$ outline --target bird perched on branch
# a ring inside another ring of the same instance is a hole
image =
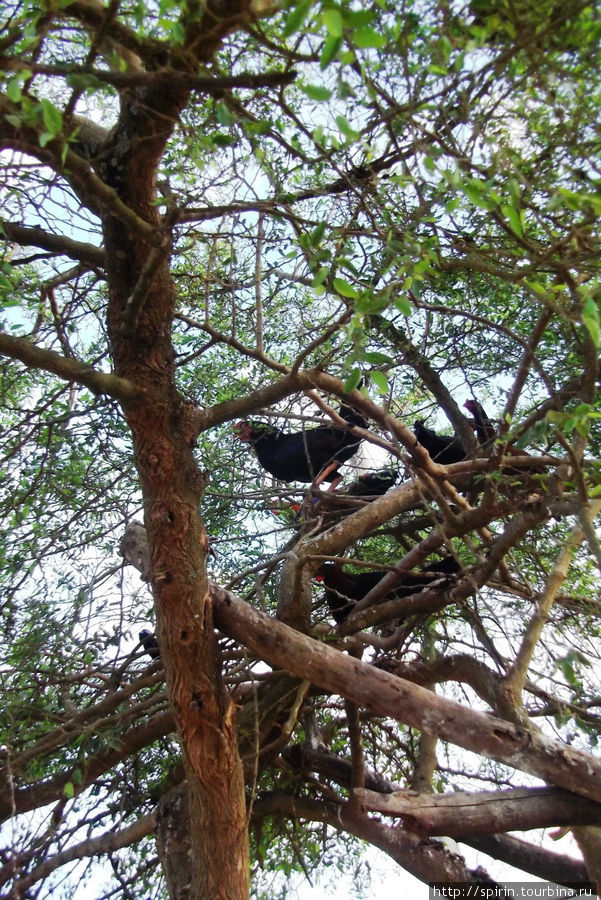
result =
[[[464,405],[472,415],[473,419],[473,425],[479,442],[482,447],[490,446],[495,438],[496,431],[494,423],[492,422],[479,402],[473,399],[467,399]]]
[[[337,467],[352,457],[357,451],[362,439],[346,429],[333,425],[323,425],[298,432],[286,433],[275,427],[267,424],[242,421],[234,425],[234,432],[241,441],[252,444],[260,465],[278,479],[286,481],[312,482],[317,478],[316,485],[324,481],[338,482],[341,477]],[[340,415],[350,426],[367,427],[367,421],[350,406],[343,404],[340,409]]]
[[[367,595],[381,580],[388,573],[384,571],[367,571],[356,573],[345,572],[342,568],[342,562],[326,562],[317,570],[316,579],[324,583],[326,600],[333,617],[338,624],[345,620],[352,611],[357,602]],[[436,575],[449,575],[458,572],[460,567],[454,558],[449,556],[435,561],[424,568],[421,573],[407,572],[385,598],[410,596],[432,583]]]
[[[469,398],[464,405],[473,416],[473,426],[476,432],[480,444],[485,447],[490,447],[496,439],[496,431],[494,423],[488,416],[482,406],[478,401]],[[517,448],[509,444],[503,444],[503,454],[506,456],[515,456],[526,457],[532,455],[521,448]],[[527,470],[529,474],[542,474],[548,471],[545,466],[533,466]],[[512,475],[523,475],[526,470],[515,468],[505,469],[506,473]]]
[[[161,654],[158,642],[156,637],[153,633],[146,629],[144,629],[139,632],[139,639],[146,652],[153,660],[160,659]]]
[[[467,454],[463,446],[456,436],[452,436],[440,435],[431,429],[425,426],[421,420],[417,420],[414,424],[414,433],[418,441],[429,453],[433,461],[442,465],[446,465],[462,461],[466,458]]]
[[[339,492],[345,496],[358,497],[374,497],[381,496],[387,492],[396,482],[398,477],[398,472],[394,472],[390,469],[386,468],[373,472],[368,472],[362,475],[345,489]]]

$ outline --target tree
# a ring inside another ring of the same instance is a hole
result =
[[[598,878],[600,799],[598,758],[598,614],[599,372],[599,23],[597,11],[579,1],[543,10],[526,3],[464,8],[434,2],[375,5],[292,3],[284,9],[256,0],[121,5],[87,0],[56,4],[9,1],[1,41],[2,353],[3,818],[13,820],[3,852],[2,883],[17,897],[87,877],[81,861],[104,857],[122,896],[246,897],[251,839],[255,894],[265,890],[268,878],[336,859],[343,865],[353,835],[375,845],[422,880],[467,881],[485,879],[435,838],[449,834],[543,877],[562,882]],[[399,483],[372,501],[347,495],[353,467],[336,492],[277,483],[259,468],[251,450],[232,439],[231,423],[254,414],[297,430],[313,419],[341,424],[339,403],[351,403],[369,426],[360,429],[364,468],[394,461]],[[324,560],[345,560],[347,575],[376,568],[387,574],[336,628],[314,577]],[[585,861],[570,860],[505,833],[554,825],[572,827]],[[447,466],[433,460],[410,430],[416,418],[458,435],[466,458]],[[472,398],[486,405],[493,424],[476,428],[459,403]],[[148,622],[155,628],[161,659],[148,659],[135,634]],[[407,594],[408,574],[430,565],[431,582]],[[455,575],[431,572],[441,555],[454,559]]]

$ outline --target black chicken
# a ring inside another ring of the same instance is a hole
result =
[[[277,478],[285,481],[313,482],[319,474],[318,484],[324,481],[334,482],[341,478],[338,466],[350,459],[357,451],[362,439],[345,429],[332,425],[324,425],[292,433],[285,433],[272,425],[242,421],[234,425],[234,432],[241,441],[251,443],[261,466]],[[340,407],[340,415],[350,426],[367,427],[367,421],[354,409],[345,404]]]
[[[442,465],[446,465],[462,461],[466,458],[467,454],[463,446],[456,436],[452,436],[440,435],[431,429],[425,426],[421,420],[417,420],[414,424],[414,433],[418,441],[429,453],[433,461]]]
[[[474,427],[480,444],[485,447],[489,448],[494,442],[496,435],[496,431],[494,423],[489,418],[482,406],[478,401],[469,398],[464,405],[469,410],[473,417]],[[510,445],[505,445],[502,453],[506,456],[518,456],[522,457],[532,455],[523,449],[514,447]],[[549,470],[544,466],[533,466],[528,470],[530,474],[543,474]],[[505,468],[505,473],[511,475],[523,475],[525,470],[514,467],[512,468]]]
[[[398,477],[398,472],[394,472],[390,469],[386,468],[373,472],[369,472],[362,475],[343,491],[344,496],[359,497],[375,497],[384,495],[396,482]]]
[[[482,406],[479,402],[473,399],[467,399],[464,405],[472,415],[474,426],[479,443],[482,447],[490,446],[494,440],[496,432],[494,423],[489,418]]]
[[[146,652],[153,660],[160,659],[161,654],[157,639],[155,635],[147,629],[144,629],[139,632],[139,639]]]
[[[324,583],[326,600],[333,617],[338,624],[345,620],[352,611],[357,602],[369,593],[387,573],[386,571],[370,571],[351,573],[344,572],[340,562],[325,562],[317,571],[316,578]],[[421,573],[408,573],[403,576],[402,581],[386,596],[391,597],[401,597],[408,596],[429,585],[433,582],[432,574],[449,575],[458,572],[460,567],[453,557],[445,557],[426,566]]]

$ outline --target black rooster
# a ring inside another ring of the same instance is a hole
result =
[[[414,424],[414,433],[418,441],[429,453],[433,461],[442,465],[446,465],[462,461],[466,458],[467,454],[463,446],[456,436],[452,436],[440,435],[431,429],[425,426],[421,420],[417,420]]]
[[[479,402],[473,399],[467,399],[464,405],[472,415],[474,426],[478,440],[481,446],[485,447],[491,445],[495,438],[495,425],[489,418],[482,406]]]
[[[333,617],[338,624],[345,620],[352,611],[357,602],[373,589],[387,573],[386,571],[368,571],[356,573],[344,573],[341,562],[325,562],[317,571],[316,578],[324,583],[326,600]],[[422,573],[408,573],[404,575],[401,582],[389,592],[388,597],[401,597],[408,596],[429,585],[433,582],[432,574],[449,575],[458,572],[460,567],[453,557],[445,557],[430,564],[424,568]]]
[[[350,431],[333,425],[324,425],[292,433],[286,433],[275,427],[267,424],[242,421],[234,425],[234,432],[241,441],[251,443],[261,466],[277,478],[287,482],[313,482],[319,474],[318,483],[324,481],[335,482],[341,478],[338,467],[356,453],[362,440]],[[357,412],[345,404],[340,407],[340,415],[350,426],[367,427],[367,421]]]
[[[146,652],[153,660],[160,659],[161,654],[157,639],[155,635],[147,629],[144,629],[139,632],[139,639]]]
[[[489,418],[482,406],[478,401],[469,398],[463,405],[469,410],[473,417],[473,426],[476,432],[480,444],[487,448],[491,447],[495,439],[496,431],[494,423]],[[520,448],[513,447],[509,444],[503,446],[503,454],[506,456],[531,456],[528,452]],[[530,474],[543,474],[549,470],[544,466],[533,466],[528,470]],[[505,473],[511,475],[523,475],[525,470],[514,467],[512,468],[505,468]]]
[[[387,492],[396,482],[398,477],[398,472],[394,472],[390,469],[386,468],[373,472],[368,472],[362,475],[350,485],[341,492],[344,496],[359,497],[374,497],[381,496]]]

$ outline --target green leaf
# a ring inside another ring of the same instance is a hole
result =
[[[6,89],[6,95],[11,102],[16,103],[21,99],[22,93],[21,79],[14,77],[8,82]]]
[[[526,279],[526,284],[536,293],[541,295],[546,293],[547,289],[545,285],[539,282],[531,281]]]
[[[574,192],[564,188],[560,188],[556,197],[556,201],[562,199],[567,207],[573,210],[581,210],[586,212],[591,207],[596,215],[601,215],[601,196],[598,194],[592,194],[580,192]]]
[[[521,201],[521,190],[519,182],[514,178],[510,178],[508,184],[511,195],[513,201],[513,205],[517,208],[519,208]]]
[[[214,145],[222,147],[230,146],[236,142],[236,140],[234,136],[220,132],[216,132],[211,135],[211,139]]]
[[[347,49],[341,51],[338,58],[341,66],[345,66],[349,65],[355,61],[355,52],[351,49]]]
[[[91,89],[97,90],[100,89],[107,89],[109,86],[99,78],[90,74],[84,74],[72,73],[67,76],[65,80],[72,89],[79,92]]]
[[[365,49],[370,48],[374,48],[381,49],[385,47],[387,42],[384,36],[372,28],[368,27],[357,28],[353,35],[353,42],[357,47]]]
[[[304,0],[304,2],[299,3],[288,13],[285,25],[281,35],[285,38],[288,37],[300,30],[310,11],[315,0]]]
[[[325,42],[320,58],[320,67],[323,71],[334,59],[342,44],[342,37],[336,37],[329,35]]]
[[[388,298],[384,295],[374,295],[373,290],[369,289],[365,289],[361,293],[356,302],[356,309],[359,313],[368,315],[381,312],[388,304]]]
[[[601,326],[598,306],[593,298],[589,296],[585,301],[582,312],[582,321],[589,333],[596,347],[599,348],[601,341]]]
[[[271,129],[271,123],[265,121],[254,122],[250,121],[243,122],[245,133],[252,135],[263,135],[268,133]]]
[[[413,310],[413,305],[406,297],[402,296],[398,296],[394,302],[395,306],[400,310],[402,314],[408,317],[412,314]]]
[[[50,136],[54,137],[60,133],[62,129],[63,121],[61,112],[47,99],[42,99],[41,104],[43,119],[45,127]]]
[[[338,278],[333,278],[333,286],[338,293],[345,297],[355,299],[358,295],[358,293],[354,287],[346,281],[342,279]]]
[[[389,389],[389,384],[387,376],[383,372],[377,371],[370,371],[370,378],[376,389],[379,394],[386,394]]]
[[[325,221],[319,224],[314,230],[310,236],[310,240],[311,246],[315,247],[319,247],[323,239],[327,226]]]
[[[20,128],[23,122],[22,117],[18,115],[12,114],[8,114],[3,117],[8,123],[12,125],[16,128]]]
[[[312,138],[317,145],[322,145],[324,142],[324,137],[325,131],[323,125],[318,125],[314,130],[312,134]]]
[[[322,267],[316,271],[313,282],[312,287],[315,288],[323,285],[329,273],[329,269],[326,267]]]
[[[300,89],[311,99],[318,101],[327,101],[332,95],[332,91],[325,87],[311,84],[305,85],[300,84]]]
[[[73,782],[67,782],[64,786],[64,793],[69,799],[74,797],[75,790]]]
[[[186,32],[183,25],[180,21],[176,21],[171,24],[171,30],[172,40],[177,44],[182,45],[184,42],[186,36]]]
[[[339,78],[338,84],[337,95],[339,99],[343,100],[352,99],[356,98],[356,93],[348,82],[341,78]]]
[[[511,228],[518,236],[523,237],[523,230],[520,213],[516,208],[508,205],[504,205],[500,208],[503,214],[509,222]]]
[[[394,360],[386,354],[376,351],[364,351],[361,355],[362,359],[374,365],[386,365],[393,364]]]
[[[353,28],[360,28],[370,23],[374,19],[375,13],[375,8],[367,8],[369,9],[345,10],[345,14],[344,23]]]
[[[354,368],[351,372],[344,384],[344,391],[347,392],[354,389],[358,386],[360,382],[362,377],[361,372],[358,368]]]
[[[236,118],[228,107],[222,102],[218,102],[216,106],[216,119],[219,124],[225,127],[231,126],[236,120]]]
[[[336,122],[341,133],[345,135],[349,140],[355,141],[360,138],[360,133],[353,129],[347,119],[344,116],[340,115],[336,117]]]
[[[343,20],[340,11],[334,8],[330,8],[323,11],[321,15],[321,20],[326,27],[329,35],[336,38],[341,38],[343,33]]]
[[[486,183],[474,178],[471,178],[461,183],[460,186],[468,198],[473,203],[479,207],[486,210],[493,209],[496,203],[495,194],[492,190]]]

